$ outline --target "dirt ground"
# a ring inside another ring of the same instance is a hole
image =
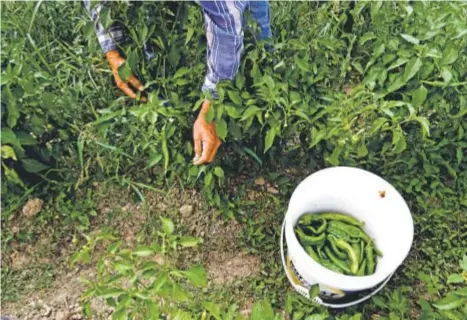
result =
[[[203,197],[194,190],[182,190],[173,189],[164,194],[153,192],[146,193],[146,205],[133,202],[130,190],[109,190],[95,183],[94,188],[104,194],[113,194],[112,198],[104,197],[97,202],[98,215],[92,223],[92,230],[98,230],[103,226],[110,226],[128,243],[134,243],[137,234],[152,219],[159,216],[169,217],[177,221],[176,225],[182,227],[185,234],[203,238],[203,243],[188,262],[203,262],[206,268],[210,286],[227,286],[233,282],[244,281],[260,272],[261,260],[259,256],[248,253],[241,249],[238,239],[244,226],[240,223],[220,217],[218,212],[208,208],[200,201]],[[13,320],[22,319],[27,320],[50,319],[62,320],[83,318],[80,302],[80,296],[85,288],[80,277],[93,278],[93,266],[70,268],[68,261],[74,251],[79,247],[72,243],[60,243],[60,249],[55,257],[38,257],[36,253],[42,251],[45,247],[58,245],[51,243],[53,240],[44,235],[39,242],[25,246],[14,242],[12,253],[2,258],[2,262],[19,271],[30,263],[53,263],[53,279],[48,288],[31,292],[15,302],[6,302],[2,303],[1,320]],[[22,209],[25,213],[12,220],[9,227],[23,225],[40,212],[43,202],[39,199],[34,199]],[[112,310],[107,307],[103,301],[94,301],[92,306],[94,313],[93,319],[110,319]],[[245,302],[242,313],[248,314],[251,303]],[[126,216],[122,219],[113,219],[111,213]]]

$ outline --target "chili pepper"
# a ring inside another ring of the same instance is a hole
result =
[[[324,244],[322,243],[317,245],[317,249],[318,255],[320,259],[325,259],[326,257],[326,256],[323,251],[322,249]]]
[[[331,261],[339,268],[343,271],[350,274],[351,272],[351,271],[346,263],[335,256],[329,247],[324,247],[326,254]]]
[[[326,268],[337,273],[343,274],[343,271],[337,266],[329,260],[324,259],[320,261],[321,265],[322,265]]]
[[[337,239],[335,243],[337,248],[339,248],[343,250],[347,253],[350,264],[350,270],[352,274],[356,274],[358,270],[359,263],[358,262],[358,258],[355,252],[352,248],[350,244],[341,239]]]
[[[373,253],[374,247],[372,243],[370,243],[366,246],[365,251],[367,264],[366,267],[367,274],[369,275],[374,273],[375,265],[375,263]]]
[[[327,237],[327,239],[331,246],[331,248],[336,255],[341,259],[347,259],[347,255],[336,247],[335,242],[337,240],[336,237],[331,234],[328,234]]]
[[[367,261],[365,259],[361,264],[357,272],[358,277],[359,276],[363,276],[365,275],[366,265]]]
[[[325,233],[323,233],[317,236],[310,236],[305,234],[301,229],[297,228],[296,227],[296,232],[298,236],[306,245],[310,245],[317,244],[324,242],[325,238]]]
[[[362,240],[360,243],[360,254],[359,258],[360,264],[363,259],[364,253],[364,248],[365,244]]]
[[[383,257],[383,255],[381,251],[375,247],[374,246],[374,251],[377,256],[379,257]]]
[[[305,250],[311,258],[312,258],[317,262],[319,263],[320,261],[320,259],[316,252],[315,252],[311,246],[307,246],[306,245]]]
[[[314,230],[316,234],[319,234],[325,231],[327,226],[327,221],[324,219],[322,219],[322,223],[318,228]],[[311,225],[310,228],[312,228]]]
[[[361,256],[360,249],[360,243],[352,243],[351,246],[354,251],[355,251],[358,261],[359,265],[361,263],[360,256]]]
[[[319,234],[325,231],[327,226],[327,222],[325,219],[319,218],[317,219],[312,220],[308,219],[301,219],[299,222],[299,224],[302,228],[303,229],[311,231],[312,234]],[[318,221],[320,220],[322,221],[321,224],[318,228],[316,228],[310,224],[314,221]]]
[[[348,223],[356,226],[360,226],[360,227],[364,225],[364,223],[355,218],[351,216],[339,213],[322,213],[315,216],[330,220],[340,221]]]
[[[353,226],[339,221],[330,221],[329,223],[330,227],[332,224],[333,228],[335,228],[339,229],[347,233],[349,236],[362,239],[367,242],[371,239],[368,236],[363,230],[358,227]]]
[[[336,238],[341,239],[346,239],[349,237],[347,233],[343,230],[334,226],[329,223],[328,222],[327,231],[327,232],[335,236]]]

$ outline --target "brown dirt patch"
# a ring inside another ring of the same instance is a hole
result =
[[[260,259],[258,256],[250,255],[240,252],[235,253],[220,251],[214,251],[209,254],[208,259],[207,271],[209,280],[214,284],[218,285],[221,284],[228,284],[238,279],[244,279],[252,276],[258,273],[260,269]]]

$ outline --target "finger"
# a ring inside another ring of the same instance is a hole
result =
[[[133,91],[126,83],[122,82],[121,82],[117,84],[117,87],[121,90],[129,97],[133,99],[136,99],[136,95]]]
[[[133,87],[140,91],[143,91],[144,89],[144,85],[133,75],[132,74],[128,80],[128,81]]]
[[[196,165],[198,165],[207,163],[211,162],[209,160],[211,157],[212,152],[215,146],[212,142],[207,141],[203,141],[202,146],[202,153],[201,158],[200,158],[193,163]]]
[[[220,141],[216,141],[210,154],[208,158],[208,161],[209,163],[214,161],[214,159],[221,144],[221,142]]]
[[[195,159],[201,157],[202,150],[201,143],[201,138],[197,136],[195,136],[194,139],[194,143]]]

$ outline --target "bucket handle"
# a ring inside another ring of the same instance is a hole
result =
[[[328,303],[324,302],[321,298],[315,297],[312,301],[324,306],[334,308],[344,308],[352,306],[360,303],[368,299],[379,292],[387,283],[391,278],[394,273],[393,272],[373,291],[367,295],[359,299],[341,304],[337,303]],[[285,225],[286,219],[284,219],[281,232],[280,241],[280,247],[282,263],[288,279],[296,291],[300,293],[303,296],[309,299],[309,293],[306,287],[299,285],[294,283],[288,267],[287,266],[284,249],[284,241]]]

